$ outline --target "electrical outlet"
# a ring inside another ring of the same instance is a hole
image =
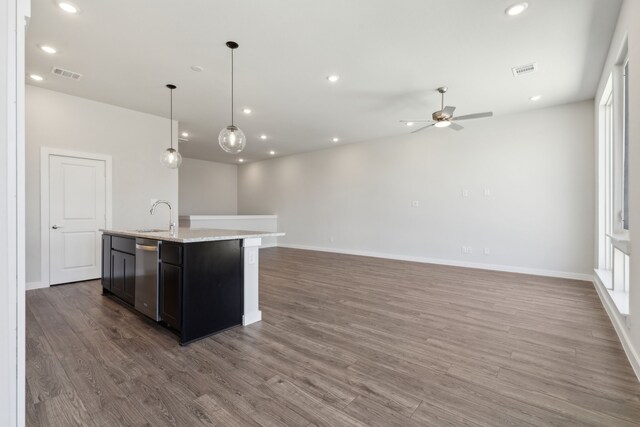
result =
[[[469,196],[469,190],[467,189],[463,189],[461,193],[463,198],[465,198]]]
[[[411,202],[411,206],[414,208],[418,208],[420,204],[421,203],[417,200],[415,200]]]
[[[334,243],[334,238],[332,235],[330,238],[330,242],[333,243]]]
[[[472,254],[472,247],[468,246],[462,246],[462,253],[465,254]]]
[[[491,195],[491,190],[489,188],[485,188],[483,191],[484,196],[486,197],[490,197]]]
[[[490,255],[490,248],[486,247],[484,249],[484,255]]]

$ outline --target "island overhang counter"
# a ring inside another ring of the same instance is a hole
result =
[[[259,308],[259,248],[263,237],[283,236],[285,233],[233,230],[178,228],[175,232],[152,230],[130,230],[104,229],[102,239],[102,280],[103,294],[113,296],[122,302],[137,309],[175,332],[183,345],[240,324],[247,325],[262,320]],[[157,264],[144,270],[142,257],[154,256]],[[145,305],[156,309],[154,316],[138,308],[142,297]],[[150,301],[148,287],[154,279],[156,288],[155,300]],[[156,256],[142,251],[153,247],[157,248]],[[155,269],[156,279],[150,278]]]

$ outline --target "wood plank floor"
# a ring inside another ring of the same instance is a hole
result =
[[[204,425],[237,426],[312,426],[569,425],[626,426],[640,425],[640,387],[592,284],[585,282],[278,248],[261,250],[260,293],[263,321],[248,327],[238,327],[181,348],[172,334],[103,295],[97,280],[27,292],[27,420],[29,426]]]

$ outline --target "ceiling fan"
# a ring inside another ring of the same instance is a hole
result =
[[[416,133],[432,126],[439,127],[449,127],[450,129],[458,131],[464,129],[463,127],[455,122],[463,120],[491,117],[493,116],[493,112],[476,113],[457,117],[453,117],[453,113],[457,107],[451,106],[444,106],[444,95],[448,89],[447,87],[440,87],[436,90],[441,94],[441,110],[437,111],[432,114],[432,120],[401,120],[402,123],[412,123],[427,122],[428,124],[410,133]]]

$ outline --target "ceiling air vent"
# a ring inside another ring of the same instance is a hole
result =
[[[77,81],[81,79],[82,78],[82,74],[57,67],[53,67],[51,71],[51,73],[57,76],[68,79]]]
[[[529,64],[512,68],[512,72],[514,76],[515,77],[536,72],[538,67],[537,63],[532,63],[530,64]]]

